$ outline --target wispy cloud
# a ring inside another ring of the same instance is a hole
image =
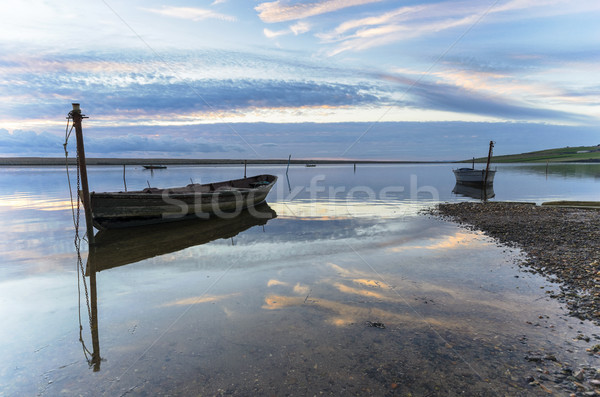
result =
[[[267,28],[264,28],[263,31],[264,35],[268,38],[275,38],[280,36],[289,34],[291,32],[287,29],[275,31],[271,30]]]
[[[530,103],[523,99],[508,95],[511,91],[502,96],[490,89],[490,85],[482,89],[475,85],[473,81],[458,80],[451,84],[444,83],[438,80],[434,83],[409,79],[405,77],[382,75],[381,78],[398,84],[406,88],[410,93],[407,100],[407,106],[412,107],[467,114],[468,113],[508,120],[519,121],[548,122],[591,122],[592,118],[586,115],[555,109],[540,101]],[[453,77],[460,79],[459,74]],[[516,92],[516,87],[511,90]]]
[[[263,22],[271,23],[282,22],[301,19],[340,10],[345,8],[373,3],[383,1],[381,0],[323,0],[310,3],[279,1],[260,3],[255,9]]]
[[[395,42],[438,33],[451,29],[470,26],[483,21],[500,22],[503,17],[510,20],[529,18],[538,18],[554,16],[564,14],[581,13],[600,10],[600,3],[596,1],[584,0],[573,7],[568,0],[542,0],[538,1],[522,0],[516,0],[501,2],[491,8],[490,4],[468,0],[459,2],[443,2],[413,6],[402,7],[376,15],[344,21],[332,30],[317,34],[323,43],[336,43],[333,49],[328,50],[328,55],[335,55],[347,51],[360,51]],[[525,10],[529,12],[513,13]],[[482,16],[486,16],[485,20],[481,20]]]
[[[232,16],[212,11],[212,10],[194,7],[180,7],[164,6],[161,8],[145,8],[145,10],[154,13],[175,18],[186,19],[194,21],[198,21],[208,19],[215,19],[232,22],[236,21],[236,17]]]
[[[290,25],[290,30],[296,35],[302,34],[308,32],[311,28],[310,24],[304,21],[300,21],[295,24],[291,26]]]
[[[303,34],[310,31],[311,27],[308,23],[303,21],[299,21],[299,22],[290,26],[289,28],[275,31],[264,27],[263,34],[268,38],[274,38],[285,35],[291,34],[298,35]]]

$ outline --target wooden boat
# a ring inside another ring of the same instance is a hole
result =
[[[189,219],[179,222],[134,227],[125,229],[108,229],[99,231],[95,237],[95,244],[90,247],[87,274],[91,265],[99,272],[100,271],[137,262],[154,257],[179,251],[187,248],[204,244],[219,239],[231,238],[248,229],[255,226],[265,225],[268,221],[277,217],[277,213],[264,202],[250,209],[245,209],[238,215],[232,218]]]
[[[490,141],[489,149],[486,167],[485,169],[475,169],[474,164],[474,160],[471,168],[464,168],[454,169],[453,172],[455,176],[457,184],[462,184],[478,186],[492,186],[496,170],[490,170],[490,164],[494,143],[493,141]]]
[[[258,175],[246,178],[206,184],[192,184],[182,187],[161,189],[157,188],[147,188],[141,191],[119,192],[91,192],[89,196],[91,213],[94,226],[101,230],[106,228],[127,227],[145,224],[178,221],[195,217],[204,219],[214,216],[231,217],[245,208],[252,207],[265,201],[266,197],[278,178],[272,175]]]
[[[165,165],[143,165],[144,169],[154,170],[155,169],[165,169],[168,167]]]
[[[456,183],[460,184],[475,185],[481,186],[484,185],[489,185],[493,184],[494,177],[497,170],[490,170],[470,168],[460,168],[453,170],[456,179]],[[487,172],[487,178],[485,177]]]

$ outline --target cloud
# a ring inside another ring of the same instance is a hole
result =
[[[211,10],[193,7],[182,7],[164,6],[160,9],[150,8],[145,8],[146,11],[166,16],[195,21],[199,21],[207,19],[215,19],[232,22],[237,20],[235,17],[228,15],[215,12]]]
[[[509,154],[565,146],[596,145],[598,136],[596,127],[577,127],[530,123],[423,122],[360,122],[356,123],[250,123],[218,124],[191,127],[149,127],[135,126],[128,129],[128,133],[123,135],[121,127],[85,127],[86,151],[89,157],[167,157],[242,158],[254,155],[232,130],[234,130],[258,150],[263,158],[287,158],[290,153],[293,158],[335,158],[368,128],[370,132],[347,154],[347,158],[414,160],[456,160],[470,158],[488,145],[490,139],[496,141],[496,154]],[[63,153],[62,145],[64,136],[28,131],[16,131],[12,133],[0,128],[0,154],[11,157],[30,156],[61,157]],[[69,150],[71,157],[75,152],[74,141],[71,137]]]
[[[291,26],[287,29],[284,29],[276,31],[273,31],[265,27],[263,30],[264,35],[268,38],[274,38],[292,33],[296,36],[308,32],[311,28],[310,24],[303,21],[301,21]]]
[[[0,152],[4,153],[8,153],[15,156],[44,154],[47,156],[55,155],[62,152],[62,146],[64,142],[64,137],[60,137],[46,132],[36,133],[35,131],[23,130],[14,130],[12,133],[5,129],[0,129]]]
[[[263,31],[264,35],[268,38],[275,38],[280,36],[289,34],[290,32],[289,30],[285,29],[286,30],[273,31],[267,28],[264,28]]]
[[[290,30],[296,35],[302,34],[307,32],[310,31],[311,27],[309,23],[302,21],[300,21],[295,24],[290,26]]]
[[[520,0],[513,0],[502,4],[492,6],[479,2],[463,1],[457,2],[451,1],[412,6],[406,6],[368,17],[348,20],[340,24],[332,30],[316,35],[325,43],[337,43],[334,48],[327,52],[331,56],[347,51],[359,51],[400,41],[439,33],[450,29],[472,27],[476,24],[501,22],[503,19],[512,22],[522,19],[542,18],[574,13],[585,13],[600,10],[600,3],[590,0],[585,0],[573,8],[569,0],[542,0],[538,1]]]
[[[133,128],[127,129],[136,132],[122,135],[118,129],[112,128],[97,128],[89,127],[85,132],[86,154],[94,156],[121,156],[126,155],[137,157],[149,154],[166,154],[173,157],[181,157],[181,155],[244,152],[249,148],[242,142],[238,144],[228,142],[222,138],[210,139],[200,135],[200,131],[188,131],[187,136],[183,136],[178,129],[168,128]],[[0,154],[17,157],[24,156],[33,156],[56,157],[63,155],[64,136],[60,136],[47,132],[39,132],[24,130],[15,130],[11,132],[5,129],[0,129]],[[68,151],[72,154],[76,152],[74,133],[69,140]]]
[[[86,138],[86,147],[90,152],[90,154],[121,153],[133,154],[138,153],[169,153],[171,156],[179,154],[204,153],[222,153],[241,152],[245,150],[239,145],[212,142],[202,137],[194,138],[182,138],[164,131],[159,136],[152,136],[133,134],[115,137],[90,137]]]
[[[270,23],[282,22],[301,19],[340,10],[349,7],[358,6],[383,1],[381,0],[323,0],[310,3],[292,2],[279,1],[260,3],[255,9],[263,22]]]
[[[158,73],[144,70],[146,64],[144,58],[132,63],[140,66],[135,72],[130,68],[113,68],[101,72],[86,70],[74,72],[67,66],[50,73],[40,74],[17,65],[7,74],[0,97],[0,118],[12,120],[16,118],[55,118],[57,114],[64,114],[65,103],[76,101],[83,103],[89,111],[99,117],[119,116],[124,119],[128,118],[143,117],[158,119],[170,115],[206,112],[234,112],[250,109],[296,108],[319,106],[341,107],[375,103],[381,100],[377,93],[377,88],[364,82],[360,84],[307,80],[297,80],[289,78],[278,78],[275,72],[268,78],[203,78],[202,74],[195,75],[183,67],[188,64],[194,64],[194,58],[185,59],[182,65],[182,75],[174,74],[168,69]],[[297,66],[273,63],[272,69],[290,69],[290,77]],[[26,85],[15,82],[26,81]]]
[[[533,106],[513,98],[499,96],[493,93],[488,94],[482,91],[469,89],[468,87],[446,84],[440,82],[432,83],[397,76],[381,75],[382,78],[388,81],[395,82],[405,87],[405,95],[407,99],[407,106],[435,110],[491,116],[496,118],[520,121],[573,121],[577,122],[590,121],[588,117],[581,115],[544,107],[539,105]]]

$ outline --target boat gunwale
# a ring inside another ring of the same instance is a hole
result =
[[[169,198],[204,196],[227,195],[234,195],[238,193],[250,193],[254,191],[259,191],[270,190],[277,180],[277,176],[266,174],[262,174],[253,177],[217,182],[202,184],[189,184],[182,187],[160,188],[152,188],[141,190],[125,192],[91,192],[90,196],[101,199],[106,198],[117,198],[121,199],[132,198],[148,199],[157,198],[163,198],[166,192]],[[237,182],[257,180],[259,182],[261,177],[266,177],[272,180],[267,184],[254,187],[242,187],[230,186]],[[208,187],[212,189],[208,191],[198,191],[203,187]]]

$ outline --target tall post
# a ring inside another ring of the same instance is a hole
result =
[[[71,104],[73,108],[71,115],[76,134],[78,163],[80,168],[81,184],[82,191],[77,193],[81,194],[85,212],[88,242],[90,246],[90,252],[94,247],[94,236],[90,198],[84,145],[82,129],[82,120],[85,116],[81,114],[80,104],[76,103]],[[96,274],[96,269],[94,261],[88,261],[89,266],[90,282],[91,329],[93,349],[92,356],[92,362],[94,365],[94,372],[99,370],[101,361],[99,344],[98,331],[97,297]]]
[[[84,117],[81,113],[80,105],[77,103],[72,103],[73,109],[71,113],[76,134],[77,148],[77,153],[80,170],[82,191],[81,192],[85,213],[87,232],[88,240],[89,244],[94,244],[94,237],[92,216],[88,181],[87,176],[87,170],[82,129],[82,120]]]
[[[485,175],[484,186],[487,186],[488,176],[490,164],[494,143],[493,141],[490,141],[490,143],[487,161]]]

